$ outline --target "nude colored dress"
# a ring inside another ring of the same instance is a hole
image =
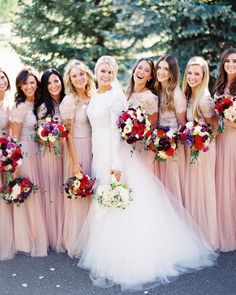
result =
[[[219,231],[219,247],[221,251],[232,251],[236,249],[236,155],[235,151],[236,143],[236,128],[226,127],[224,133],[217,136],[216,141],[216,181],[217,203],[217,211]]]
[[[128,100],[128,107],[133,107],[135,108],[139,106],[145,111],[147,115],[153,115],[153,114],[158,112],[158,99],[156,95],[154,94],[149,90],[147,90],[147,91],[139,93],[135,93],[133,92]],[[155,154],[151,151],[144,151],[144,146],[140,143],[138,142],[134,144],[134,146],[137,152],[139,152],[142,159],[149,169],[150,168],[153,173],[155,169],[154,160]],[[156,126],[153,127],[156,128]]]
[[[218,249],[219,242],[218,237],[218,231],[216,211],[216,188],[215,175],[216,153],[215,140],[209,146],[209,151],[200,153],[199,160],[194,164],[190,164],[190,153],[187,149],[186,162],[186,178],[185,187],[184,206],[191,215],[200,228],[209,243],[214,249]],[[199,121],[201,122],[205,122],[205,118],[209,118],[213,116],[214,112],[214,103],[212,97],[206,96],[200,100],[200,106],[202,117]],[[187,107],[187,121],[193,121],[192,110],[193,100],[190,100]]]
[[[176,196],[179,202],[183,203],[183,199],[185,180],[185,155],[184,146],[178,143],[178,147],[175,153],[174,157],[169,157],[165,162],[161,162],[157,161],[156,164],[156,168],[157,174],[162,182],[168,189],[172,194]],[[186,100],[184,96],[176,94],[174,97],[174,111],[167,111],[161,112],[161,106],[162,102],[160,98],[159,122],[159,127],[168,127],[176,131],[177,131],[179,127],[179,123],[177,117],[177,113],[182,113],[186,111]]]
[[[48,244],[43,212],[40,200],[41,200],[40,191],[35,192],[37,193],[32,193],[24,203],[19,207],[15,205],[13,207],[14,230],[15,240],[15,247],[16,251],[26,253],[32,256],[46,256]],[[11,115],[11,121],[22,124],[21,136],[19,140],[22,145],[24,156],[22,165],[19,167],[18,176],[21,177],[26,177],[36,185],[40,185],[39,172],[39,158],[37,154],[38,146],[33,140],[35,134],[36,118],[33,112],[33,103],[27,101],[19,104],[13,107]]]
[[[4,260],[8,259],[13,258],[15,253],[14,244],[13,220],[13,208],[12,204],[6,204],[6,202],[2,199],[0,199],[0,260]],[[5,106],[4,101],[0,101],[0,137],[3,137],[8,136],[9,132],[9,111]],[[5,178],[3,173],[0,173],[0,189],[4,184],[4,178]]]
[[[92,146],[91,145],[91,127],[87,115],[87,103],[80,102],[76,102],[76,98],[72,95],[66,95],[60,106],[60,112],[63,120],[69,119],[73,119],[73,136],[76,153],[84,174],[92,175],[91,174]],[[70,256],[73,256],[73,250],[78,236],[82,228],[85,218],[86,218],[91,200],[90,198],[85,198],[73,200],[74,199],[68,199],[66,193],[64,193],[64,217],[63,240],[64,246]],[[65,146],[63,160],[63,174],[64,184],[68,178],[73,176],[72,170],[71,159],[66,144]]]
[[[63,218],[64,217],[63,210],[64,197],[63,192],[63,144],[62,142],[61,151],[61,155],[55,155],[53,149],[51,150],[47,147],[42,150],[39,155],[40,161],[39,160],[40,179],[41,195],[40,195],[43,208],[49,246],[53,250],[57,252],[63,252],[62,240]],[[43,103],[38,110],[38,125],[45,123],[45,119],[41,119],[46,112],[46,108]],[[61,121],[59,110],[59,103],[54,105],[55,110],[54,119]]]

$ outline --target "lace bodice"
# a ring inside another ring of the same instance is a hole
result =
[[[120,161],[119,152],[121,140],[119,131],[116,123],[118,118],[121,113],[125,108],[125,101],[122,100],[113,89],[112,90],[99,94],[98,93],[94,94],[91,100],[87,110],[89,119],[92,127],[92,146],[94,158],[94,162],[98,161],[97,160],[95,155],[99,155],[99,157],[103,158],[106,163],[107,159],[111,159],[110,167],[114,170],[120,170]],[[102,145],[108,151],[109,149],[109,154],[104,154],[104,150],[98,150]],[[102,170],[102,167],[99,168]]]
[[[42,104],[41,104],[38,110],[38,125],[39,125],[45,122],[45,118],[43,119],[42,119],[46,113],[46,107],[44,103]],[[61,122],[61,117],[59,109],[59,104],[55,103],[54,106],[55,113],[53,117],[53,119],[58,119],[59,122]]]
[[[91,126],[89,120],[88,121],[87,110],[88,102],[81,101],[77,102],[75,96],[71,94],[70,95],[66,95],[60,105],[60,113],[63,120],[65,120],[69,119],[73,120],[73,128],[74,126],[73,136],[74,138],[83,137],[87,137],[91,135]]]
[[[2,101],[4,100],[0,101],[0,136],[4,135],[8,135],[9,131],[9,109],[4,105],[4,101]]]
[[[160,107],[159,116],[159,125],[163,127],[169,127],[177,130],[179,126],[179,123],[177,118],[177,114],[180,113],[185,112],[186,110],[186,99],[184,95],[181,91],[180,89],[176,89],[174,93],[174,110],[172,111],[166,111],[162,112]],[[161,107],[162,102],[161,97],[160,100],[160,105]]]
[[[214,114],[214,102],[212,98],[208,95],[207,96],[203,96],[200,101],[200,108],[202,116],[198,121],[203,122],[207,121],[204,119],[206,118],[211,118]],[[193,99],[189,99],[188,101],[187,108],[187,121],[194,121],[193,114],[193,104],[194,100]]]
[[[16,106],[15,104],[13,108],[12,107],[11,117],[11,121],[14,122],[20,123],[22,124],[21,137],[20,139],[27,140],[32,140],[35,134],[35,129],[37,122],[36,117],[33,112],[34,103],[27,101],[21,103]]]
[[[158,100],[157,96],[153,94],[150,90],[147,90],[147,91],[139,93],[135,93],[133,92],[128,100],[128,103],[129,107],[135,107],[135,108],[139,106],[149,115],[151,115],[158,112]]]

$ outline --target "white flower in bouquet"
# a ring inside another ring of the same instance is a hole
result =
[[[158,155],[161,159],[167,159],[167,156],[165,152],[161,151],[160,152],[159,150]]]
[[[169,128],[171,129],[166,133],[167,136],[172,138],[174,136],[175,130],[173,128]]]
[[[57,141],[57,138],[51,134],[48,135],[48,140],[53,143]]]
[[[202,128],[201,126],[197,126],[194,128],[193,135],[196,135],[200,133]]]
[[[21,193],[21,187],[19,185],[15,185],[12,189],[11,197],[14,199],[18,197],[17,196]]]
[[[231,121],[231,122],[235,122],[236,120],[236,103],[234,100],[233,106],[232,106],[225,110],[224,111],[225,118]]]
[[[132,118],[128,118],[126,121],[126,126],[128,126],[133,127],[133,123],[131,119]]]
[[[131,132],[132,130],[132,126],[127,126],[127,124],[124,128],[124,133],[126,134]]]
[[[194,122],[190,121],[191,122],[187,122],[185,125],[188,129],[192,129],[193,125],[194,127]]]

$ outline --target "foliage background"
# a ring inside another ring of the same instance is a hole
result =
[[[179,61],[182,73],[189,58],[195,55],[200,55],[208,60],[212,76],[211,84],[217,73],[220,55],[224,50],[230,47],[236,47],[236,1],[199,0],[179,1],[169,0],[79,0],[53,0],[49,1],[43,0],[0,0],[3,13],[1,17],[14,22],[12,46],[20,56],[23,63],[32,65],[40,70],[53,66],[62,70],[69,59],[76,58],[85,61],[92,69],[97,58],[104,54],[110,54],[117,58],[121,71],[121,78],[125,81],[135,59],[144,56],[151,57],[156,61],[161,54],[168,53],[175,55]]]

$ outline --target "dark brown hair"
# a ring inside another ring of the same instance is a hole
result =
[[[2,72],[5,76],[8,82],[8,85],[7,90],[10,90],[10,81],[8,76],[5,71],[1,68],[0,67],[0,72]]]

